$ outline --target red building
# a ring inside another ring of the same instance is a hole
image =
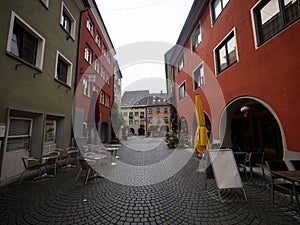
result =
[[[300,53],[299,37],[300,33],[300,0],[294,0],[250,0],[246,1],[230,0],[206,0],[202,1],[195,1],[177,41],[177,45],[165,54],[168,91],[173,99],[179,114],[180,126],[188,130],[189,134],[193,135],[197,126],[193,104],[195,95],[200,94],[202,100],[210,136],[211,144],[223,147],[235,146],[246,151],[264,151],[266,159],[287,159],[299,157],[300,148],[299,147],[297,130],[300,126],[300,121],[297,117],[300,113],[299,88],[300,81],[299,77]]]
[[[111,138],[111,131],[110,114],[113,102],[114,102],[114,59],[115,51],[112,43],[96,3],[95,0],[88,0],[90,8],[82,13],[79,51],[78,56],[78,72],[77,77],[76,104],[74,130],[77,142],[85,143],[88,142],[94,142],[97,138],[97,132],[100,137],[102,142],[109,142]]]

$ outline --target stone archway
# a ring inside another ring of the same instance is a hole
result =
[[[232,101],[226,108],[226,114],[222,115],[220,126],[221,126],[220,133],[223,136],[222,147],[232,147],[233,149],[248,152],[265,152],[265,159],[274,160],[283,159],[283,136],[282,136],[279,123],[276,118],[278,118],[275,114],[271,107],[259,100],[251,97],[245,97]],[[222,127],[221,124],[226,118],[226,127]]]
[[[138,131],[138,135],[145,135],[145,129],[143,128],[139,128]]]

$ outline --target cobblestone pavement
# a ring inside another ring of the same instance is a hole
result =
[[[243,193],[239,190],[222,190],[223,203],[219,201],[216,186],[214,180],[208,180],[208,191],[204,187],[206,177],[204,173],[195,172],[200,162],[197,158],[191,157],[184,167],[177,173],[165,180],[149,185],[124,185],[105,178],[97,178],[90,180],[85,186],[82,180],[74,182],[79,169],[58,169],[58,174],[53,178],[34,180],[29,177],[22,183],[12,183],[0,188],[0,224],[35,224],[39,225],[44,224],[129,224],[143,225],[158,224],[185,224],[189,225],[198,224],[299,224],[295,202],[291,203],[289,197],[276,192],[276,203],[272,204],[271,196],[267,181],[262,181],[261,177],[256,175],[253,179],[244,180],[244,186],[249,201],[244,200]],[[157,163],[171,155],[174,150],[168,149],[162,144],[150,151],[132,152],[129,148],[122,146],[119,152],[121,162],[136,166],[149,165]]]

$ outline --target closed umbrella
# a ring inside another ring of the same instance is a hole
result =
[[[195,108],[197,124],[197,127],[194,140],[194,152],[197,154],[203,154],[207,150],[208,144],[208,134],[207,136],[208,131],[205,125],[205,120],[203,108],[200,96],[196,94],[195,99]]]

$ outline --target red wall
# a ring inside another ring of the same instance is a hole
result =
[[[96,80],[95,84],[99,87],[100,91],[102,90],[110,96],[110,107],[100,104],[101,121],[109,123],[110,113],[114,99],[113,98],[114,83],[113,74],[113,56],[111,53],[111,64],[108,63],[106,59],[102,55],[102,46],[104,42],[108,52],[109,52],[108,46],[109,46],[100,30],[94,17],[90,9],[89,11],[84,12],[82,16],[82,20],[80,42],[80,50],[78,64],[78,72],[77,87],[79,90],[79,94],[77,94],[77,107],[84,109],[85,113],[84,117],[87,121],[88,112],[91,98],[83,95],[83,88],[81,79],[84,74],[81,74],[80,71],[83,71],[88,77],[88,73],[96,74]],[[93,51],[92,64],[90,65],[84,58],[85,49],[86,45]],[[111,76],[109,85],[100,77],[101,73],[102,64]],[[87,17],[93,22],[94,28],[94,36],[91,35],[89,31],[86,27]],[[93,63],[97,56],[100,61],[100,66],[99,73],[98,75],[94,69]],[[95,41],[96,29],[101,37],[101,44],[100,49]],[[92,93],[92,87],[91,90]]]
[[[206,63],[205,79],[207,84],[207,79],[215,79],[221,89],[224,99],[224,104],[218,95],[212,87],[203,86],[202,90],[194,91],[191,75],[193,71],[200,62],[196,59],[196,55],[191,53],[191,43],[189,40],[185,46],[189,50],[185,57],[185,64],[184,71],[179,74],[175,71],[176,84],[181,84],[182,80],[186,80],[188,96],[194,101],[194,95],[199,92],[202,98],[204,109],[209,116],[212,122],[215,138],[218,139],[219,125],[219,119],[225,103],[227,105],[233,100],[241,96],[248,96],[256,98],[264,102],[270,106],[278,117],[283,128],[288,150],[296,151],[300,151],[298,140],[297,128],[300,128],[300,121],[298,117],[300,114],[300,91],[299,87],[300,83],[299,73],[300,57],[300,46],[299,42],[300,32],[300,24],[299,20],[258,48],[255,47],[254,37],[251,16],[251,8],[259,1],[253,0],[243,1],[231,0],[228,4],[215,23],[211,25],[210,10],[209,4],[206,8],[200,20],[202,35],[202,41],[197,49],[197,55]],[[235,27],[235,35],[237,43],[238,58],[238,62],[217,76],[215,74],[214,49],[227,35]],[[186,107],[187,99],[177,102],[179,111],[183,111]],[[215,94],[213,103],[208,104],[206,97],[211,94]],[[190,112],[187,117],[189,124],[191,124],[194,112]],[[178,101],[178,92],[176,95]]]

